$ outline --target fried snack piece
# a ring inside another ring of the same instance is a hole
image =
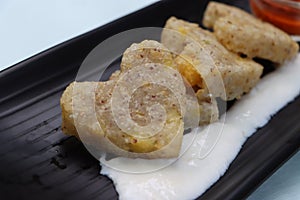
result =
[[[122,58],[121,67],[121,73],[125,72],[130,69],[137,66],[142,65],[146,63],[158,63],[169,67],[173,69],[179,70],[180,74],[187,78],[189,77],[183,73],[189,71],[185,70],[184,72],[179,68],[180,66],[176,61],[178,56],[176,51],[172,51],[167,48],[162,44],[156,41],[150,40],[145,40],[144,42],[132,44],[124,53]],[[197,104],[197,100],[195,94],[186,94],[186,98],[187,104],[183,103],[189,111],[185,114],[184,119],[185,127],[195,127],[195,122],[200,125],[207,124],[211,122],[211,117],[204,117],[209,115],[209,113],[201,113],[208,109],[201,108],[201,104]],[[194,80],[188,80],[188,82],[192,82]],[[195,75],[199,76],[196,72]],[[214,121],[216,121],[214,116]]]
[[[216,99],[211,97],[205,89],[199,89],[196,93],[196,98],[197,96],[199,106],[200,118],[199,124],[202,125],[208,124],[214,122],[218,120],[219,116],[219,111]]]
[[[279,29],[268,23],[263,22],[246,12],[238,8],[215,2],[210,2],[208,5],[204,15],[203,23],[205,27],[211,28],[213,27],[216,38],[229,50],[236,53],[246,55],[250,58],[257,57],[266,59],[279,64],[294,57],[297,53],[299,49],[298,44],[287,34]]]
[[[174,63],[174,57],[175,55],[168,49],[165,46],[158,42],[153,40],[145,40],[140,43],[136,43],[132,44],[129,48],[127,48],[123,55],[121,63],[121,70],[122,72],[127,71],[127,70],[140,65],[148,63],[159,63],[170,67],[176,69],[176,67]]]
[[[211,0],[208,4],[203,17],[203,21],[202,22],[205,27],[209,28],[213,28],[214,25],[217,20],[222,17],[228,16],[242,17],[244,21],[250,20],[254,17],[241,9],[233,6],[229,6],[225,4],[212,1]]]
[[[121,76],[120,79],[124,78],[123,82],[112,80],[105,82],[75,82],[69,85],[61,97],[61,104],[63,120],[63,132],[67,134],[75,136],[88,145],[99,151],[103,151],[121,156],[145,158],[149,159],[156,158],[166,158],[177,157],[180,151],[183,133],[183,117],[180,103],[177,98],[179,96],[174,96],[172,91],[160,85],[146,84],[139,88],[132,94],[130,103],[127,102],[128,99],[124,95],[125,89],[132,85],[135,79],[131,79]],[[156,66],[150,65],[145,65],[145,71],[150,70]],[[159,104],[165,109],[165,114],[162,109],[156,105]],[[126,110],[129,116],[122,117]],[[155,118],[151,127],[146,125],[153,122],[153,115]],[[150,134],[154,127],[155,134]],[[155,119],[163,123],[157,123]],[[118,86],[123,88],[118,90]],[[155,130],[158,126],[159,130]]]
[[[203,30],[199,32],[197,31],[198,25],[196,24],[189,23],[189,26],[182,26],[182,21],[178,20],[174,17],[171,17],[167,22],[165,28],[162,33],[161,39],[162,43],[166,46],[173,52],[178,56],[175,59],[175,64],[178,70],[181,74],[187,81],[197,92],[197,88],[205,87],[205,83],[195,67],[193,62],[186,56],[180,54],[188,43],[195,42],[191,37],[185,37],[188,32],[193,32],[207,42],[211,40],[210,33],[207,31]],[[199,121],[199,125],[203,125],[211,123],[217,121],[219,116],[219,112],[215,98],[210,96],[205,89],[200,89],[196,94],[198,101],[199,106],[198,111],[200,115]]]
[[[98,82],[73,82],[64,91],[60,100],[60,104],[62,111],[62,131],[66,134],[76,136],[79,140],[79,136],[76,129],[74,121],[74,118],[78,117],[81,113],[88,113],[93,111],[91,111],[91,107],[93,104],[93,99],[94,89],[98,86]],[[77,106],[73,108],[73,97],[78,101],[83,102]],[[78,90],[73,90],[74,86],[74,85],[78,86]],[[103,135],[102,131],[98,134]],[[88,123],[87,126],[89,126]]]
[[[192,23],[182,20],[178,19],[175,17],[170,17],[166,22],[165,26],[162,32],[161,39],[162,44],[167,47],[171,51],[177,53],[175,54],[180,54],[188,43],[194,42],[198,42],[200,41],[204,43],[208,43],[214,45],[219,45],[217,40],[214,37],[212,33],[206,30],[200,28],[198,24]]]
[[[225,100],[231,100],[236,98],[240,98],[243,94],[248,92],[259,80],[263,70],[263,67],[259,64],[249,59],[244,59],[233,53],[228,51],[224,46],[219,43],[213,34],[208,31],[202,29],[196,24],[191,23],[171,17],[167,22],[165,26],[165,29],[162,34],[162,42],[167,48],[171,49],[180,54],[175,60],[175,62],[179,70],[186,78],[192,86],[196,86],[209,91],[213,97],[220,97]]]

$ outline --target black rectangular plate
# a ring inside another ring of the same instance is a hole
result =
[[[192,0],[162,1],[101,27],[54,47],[13,66],[0,73],[0,84],[1,88],[0,99],[0,191],[1,199],[62,199],[66,200],[97,199],[117,199],[118,196],[111,181],[107,177],[99,175],[100,168],[98,162],[87,152],[82,144],[73,137],[66,136],[60,131],[61,119],[61,111],[59,105],[59,100],[63,90],[67,85],[74,80],[78,68],[85,57],[95,46],[108,37],[125,30],[138,27],[162,27],[169,16],[174,16],[194,22],[200,23],[205,8],[208,1]],[[249,139],[224,176],[198,199],[239,199],[247,197],[260,183],[297,151],[300,145],[300,116],[299,111],[300,99],[299,97],[272,118],[270,122]],[[223,2],[235,5],[249,11],[248,0],[228,0]]]

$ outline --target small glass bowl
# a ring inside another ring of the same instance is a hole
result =
[[[300,0],[249,0],[250,2],[251,9],[254,15],[255,15],[265,21],[269,22],[283,30],[288,33],[294,35],[300,35]]]

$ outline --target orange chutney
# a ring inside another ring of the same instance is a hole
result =
[[[263,20],[271,23],[288,33],[291,34],[296,35],[300,35],[300,0],[285,0],[287,1],[279,0],[250,0],[250,4],[252,11],[255,15]],[[285,2],[290,2],[288,3],[283,3]],[[289,3],[293,4],[295,5],[289,5],[291,4]]]

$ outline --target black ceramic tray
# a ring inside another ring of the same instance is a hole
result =
[[[151,26],[162,27],[168,17],[173,15],[191,21],[200,23],[207,1],[193,0],[162,1],[99,28],[54,47],[13,66],[0,73],[0,189],[0,199],[28,199],[32,200],[49,199],[79,200],[86,199],[117,199],[118,197],[112,183],[107,177],[99,175],[100,166],[97,161],[87,152],[82,144],[72,137],[65,136],[60,130],[61,118],[61,111],[59,105],[59,100],[63,90],[74,79],[78,68],[89,51],[106,38],[122,31],[133,28]],[[249,139],[224,176],[203,195],[198,199],[239,199],[247,197],[257,186],[292,155],[296,152],[300,145],[300,116],[299,112],[300,98],[290,104],[272,118],[270,122]],[[228,1],[222,1],[249,10],[248,2],[243,0]]]

